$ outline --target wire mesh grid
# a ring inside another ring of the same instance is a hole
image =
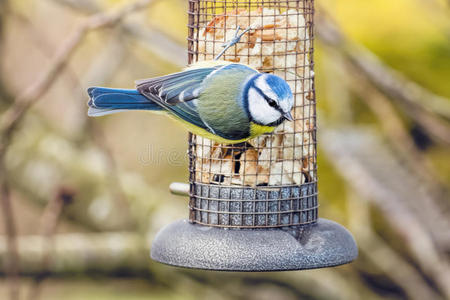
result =
[[[291,88],[295,98],[295,103],[292,113],[295,121],[282,123],[273,134],[264,135],[244,143],[229,145],[220,144],[196,135],[189,134],[190,180],[190,222],[212,226],[248,228],[282,227],[314,223],[317,219],[317,207],[316,116],[313,63],[313,22],[314,6],[313,0],[246,1],[232,0],[189,0],[189,24],[188,51],[189,63],[206,60],[211,60],[223,50],[222,45],[233,38],[238,26],[243,29],[252,26],[253,29],[242,37],[239,43],[227,50],[221,59],[234,62],[247,64],[263,72],[272,73],[285,79]]]

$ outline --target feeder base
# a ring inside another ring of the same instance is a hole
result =
[[[186,220],[180,220],[166,226],[156,236],[151,247],[151,258],[159,262],[174,266],[199,269],[226,271],[280,271],[310,269],[335,266],[351,262],[357,257],[358,253],[355,241],[350,233],[342,226],[332,221],[320,218],[315,224],[290,228],[260,229],[227,229],[193,224]]]

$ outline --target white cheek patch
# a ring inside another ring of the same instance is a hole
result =
[[[277,99],[278,97],[273,91],[266,81],[266,75],[261,75],[263,76],[259,76],[255,81],[255,86],[261,90],[264,94],[273,99]]]
[[[250,88],[248,95],[248,99],[249,109],[250,114],[255,121],[261,124],[268,124],[272,123],[276,121],[281,117],[281,113],[279,111],[268,105],[267,101],[258,93],[256,89]]]

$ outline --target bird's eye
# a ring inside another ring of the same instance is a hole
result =
[[[272,99],[268,98],[267,101],[269,105],[269,106],[274,107],[278,106],[277,105],[276,101]]]

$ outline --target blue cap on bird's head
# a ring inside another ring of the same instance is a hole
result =
[[[281,124],[285,120],[293,121],[294,120],[291,114],[291,110],[294,104],[294,100],[292,92],[286,81],[280,77],[272,74],[260,73],[251,78],[246,84],[244,91],[244,99],[249,117],[254,122],[261,125],[274,126]]]

